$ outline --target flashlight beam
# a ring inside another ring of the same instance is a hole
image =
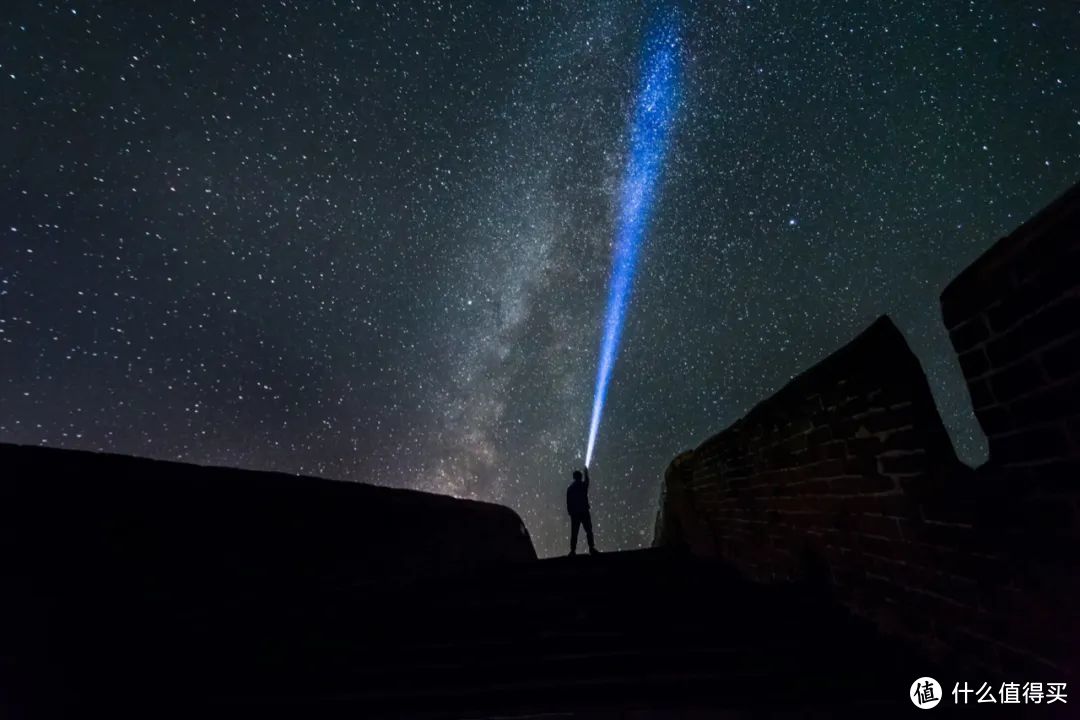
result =
[[[613,260],[593,402],[585,464],[590,464],[615,361],[617,357],[638,258],[655,198],[677,105],[678,34],[674,15],[669,14],[647,34],[644,46],[642,73],[630,128],[630,145],[621,188]]]

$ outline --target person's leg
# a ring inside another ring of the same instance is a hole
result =
[[[591,521],[591,515],[588,513],[584,513],[581,518],[580,521],[584,528],[585,529],[586,537],[590,551],[595,551],[595,546]]]
[[[576,548],[580,523],[581,522],[579,516],[575,515],[571,515],[571,528],[570,553],[573,554],[576,552]]]

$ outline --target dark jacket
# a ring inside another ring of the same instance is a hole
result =
[[[588,496],[589,479],[586,473],[584,480],[571,483],[567,490],[567,510],[570,515],[578,515],[588,513],[590,510]]]

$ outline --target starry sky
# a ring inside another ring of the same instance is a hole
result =
[[[104,3],[7,1],[0,18],[0,440],[291,472],[434,491],[508,504],[521,514],[542,556],[566,551],[565,486],[584,456],[621,180],[644,36],[655,2],[204,2]],[[891,314],[921,359],[961,458],[978,464],[986,451],[938,313],[937,297],[947,282],[981,252],[1080,178],[1080,7],[1076,3],[942,0],[682,3],[679,104],[593,461],[592,515],[602,550],[649,543],[663,469],[672,456],[720,430],[884,313]]]

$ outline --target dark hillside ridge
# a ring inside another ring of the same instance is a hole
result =
[[[285,474],[203,466],[89,452],[0,444],[0,467],[5,468],[0,486],[0,526],[25,558],[57,568],[78,568],[90,562],[97,572],[209,575],[219,573],[226,577],[337,578],[353,583],[380,583],[392,578],[457,572],[484,565],[536,559],[532,543],[519,516],[507,507],[409,490]]]
[[[307,477],[184,464],[61,449],[0,445],[0,582],[5,610],[0,618],[0,702],[9,708],[50,698],[67,700],[105,690],[102,674],[133,673],[141,666],[131,658],[143,658],[148,673],[171,657],[182,657],[193,676],[215,656],[229,657],[229,648],[242,648],[243,662],[252,662],[285,628],[299,625],[295,613],[310,617],[326,611],[344,597],[363,598],[422,577],[438,577],[534,560],[537,555],[518,515],[506,507],[425,493]],[[186,683],[183,673],[172,682]]]
[[[1080,447],[1080,186],[1076,186],[979,258],[942,293],[943,314],[980,423],[989,438],[990,461],[975,470],[958,461],[933,402],[924,373],[900,332],[882,317],[855,340],[798,377],[730,427],[674,459],[666,471],[654,545],[685,545],[700,555],[720,557],[747,576],[770,583],[817,575],[839,601],[883,630],[904,637],[950,667],[966,668],[1006,680],[1019,675],[1075,680],[1080,657]]]

